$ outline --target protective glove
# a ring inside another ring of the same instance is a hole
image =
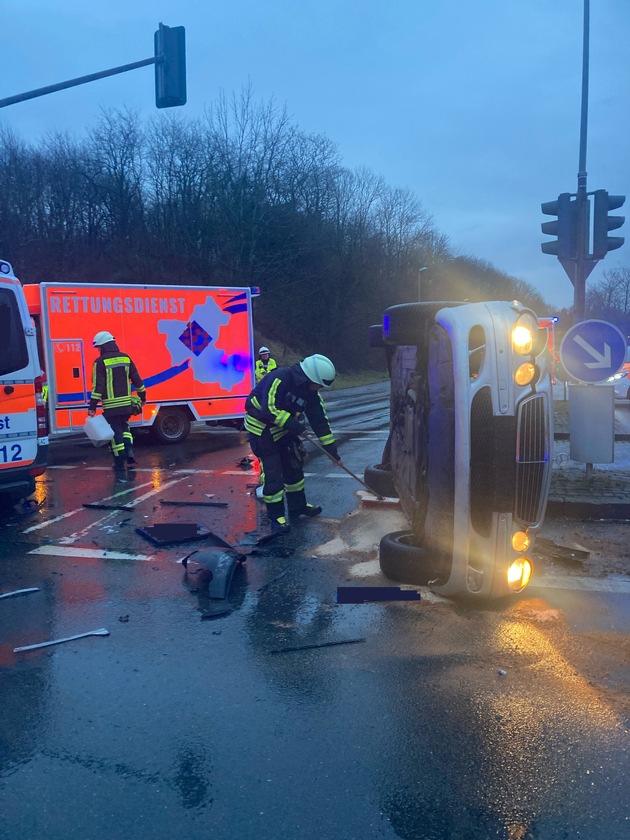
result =
[[[337,450],[336,444],[328,444],[323,447],[329,455],[331,455],[335,460],[339,462],[341,460],[339,454]]]
[[[287,431],[299,436],[301,434],[305,431],[305,426],[304,422],[299,419],[300,415],[290,417],[285,423],[283,428]]]

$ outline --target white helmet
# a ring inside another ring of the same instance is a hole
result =
[[[99,347],[111,341],[115,340],[113,335],[107,331],[99,331],[94,337],[93,342],[93,346]]]
[[[299,363],[302,370],[311,382],[327,388],[332,385],[336,376],[336,371],[332,362],[326,357],[319,354],[315,354],[304,359]]]
[[[265,346],[261,346],[258,352],[259,356],[260,355],[264,353],[270,353],[270,349]]]

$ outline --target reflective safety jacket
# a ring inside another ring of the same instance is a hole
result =
[[[146,390],[142,379],[132,359],[118,348],[115,342],[108,342],[99,357],[95,360],[93,368],[93,382],[89,410],[95,410],[98,402],[102,402],[103,410],[113,414],[131,414],[132,401],[132,384],[143,403],[146,399]]]
[[[269,428],[274,442],[288,433],[299,434],[304,430],[298,419],[298,415],[304,414],[323,446],[331,446],[335,443],[322,398],[318,392],[309,389],[309,381],[298,363],[288,368],[277,368],[272,375],[266,376],[255,386],[246,401],[245,429],[253,435],[260,436]]]
[[[255,378],[256,384],[269,372],[277,368],[277,364],[275,360],[270,357],[266,363],[259,359],[256,361],[255,368]]]

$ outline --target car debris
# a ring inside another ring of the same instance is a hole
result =
[[[265,584],[257,589],[257,593],[261,593],[265,591],[272,585],[280,579],[287,575],[289,571],[285,571],[273,578]]]
[[[33,588],[28,588],[11,591],[6,593],[0,594],[0,599],[12,597],[30,593],[40,591],[40,589],[36,587],[31,587]]]
[[[88,509],[107,510],[116,510],[129,512],[133,512],[134,508],[127,505],[106,504],[96,503],[83,503],[83,507]]]
[[[201,572],[207,584],[206,596],[212,600],[226,600],[237,566],[245,561],[246,557],[230,547],[213,546],[195,551],[183,558],[181,562],[185,569],[187,575]],[[188,572],[188,563],[191,557],[194,563],[200,565],[202,569]]]
[[[582,565],[590,556],[591,551],[584,547],[576,544],[568,546],[562,546],[550,539],[545,538],[538,536],[534,545],[536,553],[543,557],[556,560]]]
[[[327,642],[320,643],[318,644],[306,645],[276,649],[270,651],[271,654],[280,654],[290,652],[315,649],[334,646],[361,643],[367,640],[364,638],[353,639]]]
[[[228,506],[228,503],[224,502],[198,501],[189,501],[167,500],[160,500],[160,504],[170,506],[202,506],[223,508]]]
[[[211,533],[207,527],[202,524],[196,523],[160,523],[162,524],[150,525],[143,528],[136,528],[136,533],[142,536],[156,546],[162,546],[177,543],[188,542],[207,538]]]
[[[32,650],[59,644],[75,640],[90,636],[109,636],[109,630],[102,628],[95,630],[86,632],[68,637],[20,647],[14,648],[14,653]]]
[[[201,621],[211,620],[225,616],[231,614],[233,611],[233,609],[229,608],[220,609],[215,611],[207,611],[201,614]]]

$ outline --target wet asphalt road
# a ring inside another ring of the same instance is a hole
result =
[[[40,591],[0,601],[0,834],[2,840],[99,840],[177,838],[396,838],[607,838],[628,837],[627,672],[628,630],[627,595],[597,589],[546,589],[542,579],[519,599],[478,609],[443,601],[423,589],[421,602],[344,605],[333,600],[338,585],[387,585],[374,560],[380,535],[404,526],[398,510],[360,507],[354,481],[313,450],[306,468],[309,500],[324,505],[323,517],[296,526],[290,535],[256,549],[254,539],[268,531],[261,505],[250,494],[257,477],[237,433],[202,430],[175,448],[138,442],[139,469],[132,486],[114,486],[106,452],[80,440],[53,446],[52,466],[38,487],[39,511],[5,519],[0,530],[0,593],[33,586]],[[198,522],[248,554],[233,579],[228,598],[231,614],[210,621],[201,618],[212,606],[193,556],[186,576],[180,560],[198,545],[153,546],[134,529],[165,522]],[[327,404],[345,464],[358,474],[381,459],[388,402],[379,388],[331,394]],[[106,627],[109,634],[15,655],[12,648]],[[162,506],[168,500],[227,501],[227,508]],[[128,503],[132,511],[84,510],[85,502]],[[359,643],[280,653],[277,649],[357,639]]]

